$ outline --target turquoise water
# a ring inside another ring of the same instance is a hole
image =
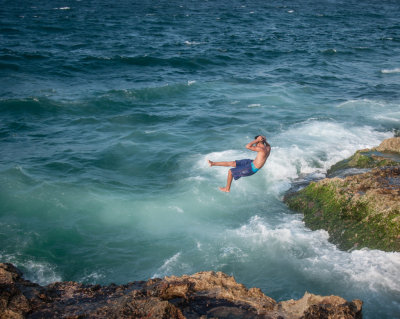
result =
[[[324,295],[334,294],[364,300],[364,318],[400,318],[400,254],[373,250],[341,251],[329,242],[325,231],[311,231],[304,226],[301,215],[291,212],[282,202],[282,197],[295,181],[324,177],[330,165],[353,154],[354,150],[375,146],[400,128],[400,6],[398,1],[291,1],[117,1],[66,1],[2,1],[0,31],[0,261],[13,263],[23,269],[29,279],[45,284],[58,280],[70,280],[101,284],[116,283],[209,270],[224,271],[249,287],[257,286],[276,300],[299,298],[307,291]],[[257,134],[265,134],[273,147],[266,166],[255,175],[234,182],[230,194],[220,193],[217,187],[225,185],[227,168],[208,167],[206,160],[231,160],[255,156],[243,147]]]

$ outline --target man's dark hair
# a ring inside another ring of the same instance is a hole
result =
[[[269,143],[268,144],[265,138],[263,140],[263,144],[266,146],[270,146]],[[257,139],[259,136],[263,136],[262,135],[258,135],[254,137],[256,138],[254,139]]]

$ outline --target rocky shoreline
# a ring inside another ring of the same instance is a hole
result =
[[[288,194],[283,198],[290,208],[303,213],[306,226],[313,230],[322,229],[328,231],[331,241],[343,250],[367,248],[388,251],[400,251],[400,137],[394,137],[384,141],[376,148],[357,151],[353,156],[334,165],[328,171],[328,178],[316,182],[312,182],[306,187],[296,192]]]
[[[253,288],[247,289],[244,285],[237,283],[234,278],[220,272],[200,272],[190,276],[172,277],[135,282],[119,285],[112,284],[107,286],[93,285],[86,285],[74,282],[61,282],[53,283],[47,286],[41,286],[24,279],[22,273],[11,264],[0,263],[0,319],[41,318],[163,318],[181,319],[186,318],[252,318],[257,319],[336,318],[346,319],[355,318],[362,318],[362,301],[358,300],[349,301],[337,296],[319,296],[307,293],[300,299],[278,302],[263,294],[259,288]]]

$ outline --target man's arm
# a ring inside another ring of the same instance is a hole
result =
[[[262,139],[262,138],[260,135],[258,138],[248,143],[246,146],[247,149],[258,152],[259,151],[263,149],[257,146],[252,146],[255,144],[261,141]]]

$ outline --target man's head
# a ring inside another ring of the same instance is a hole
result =
[[[265,146],[269,145],[267,142],[266,137],[262,135],[259,135],[255,136],[256,141],[260,136],[262,138],[260,142],[258,143],[261,143],[265,145]]]

